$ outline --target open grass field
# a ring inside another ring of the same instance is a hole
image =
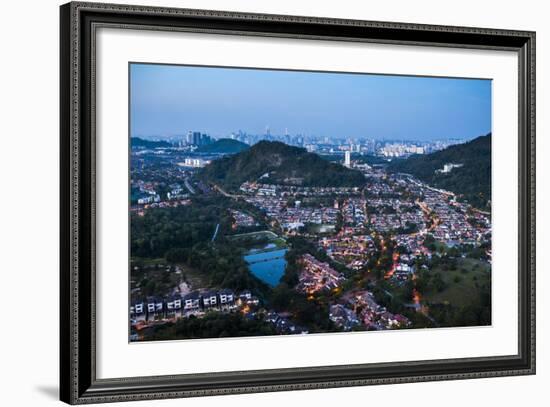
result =
[[[484,262],[478,260],[466,258],[459,258],[456,270],[450,270],[437,267],[431,271],[440,273],[447,288],[440,292],[435,291],[423,293],[423,301],[434,303],[450,303],[457,306],[467,305],[475,301],[479,296],[479,291],[476,284],[480,286],[490,282],[491,278],[490,265]]]
[[[273,232],[268,230],[263,230],[265,231],[259,231],[247,233],[239,234],[228,236],[226,237],[231,240],[247,239],[265,239],[274,240],[278,238],[279,238],[278,235]]]
[[[258,248],[263,246],[266,240],[271,244],[275,245],[274,250],[286,248],[287,244],[286,240],[273,232],[268,230],[264,231],[260,231],[242,234],[227,236],[228,239],[234,242],[247,242],[242,246],[246,249]],[[258,244],[253,243],[257,240]]]

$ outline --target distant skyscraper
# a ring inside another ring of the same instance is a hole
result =
[[[207,145],[211,143],[211,138],[208,134],[204,133],[201,136],[200,141],[200,145]]]
[[[192,137],[192,144],[196,146],[200,145],[201,139],[201,133],[199,132],[193,132]]]
[[[345,155],[344,166],[345,166],[349,168],[351,167],[351,152],[348,150],[345,151]]]

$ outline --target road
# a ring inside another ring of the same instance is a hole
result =
[[[196,193],[194,189],[189,182],[189,179],[187,178],[185,178],[184,181],[186,187],[189,191],[191,194],[195,194]]]
[[[481,213],[483,215],[487,216],[491,216],[491,212],[485,211],[472,207],[471,208],[474,212]]]
[[[214,242],[216,238],[219,231],[220,224],[218,223],[216,226],[213,236],[211,240],[213,242]]]
[[[229,194],[219,186],[215,184],[214,183],[213,188],[226,197],[234,199],[242,198],[241,197],[240,195]]]

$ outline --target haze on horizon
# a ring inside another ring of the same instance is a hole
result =
[[[132,136],[184,136],[189,130],[207,133],[214,137],[226,137],[239,130],[252,134],[264,134],[268,125],[272,134],[298,134],[317,137],[391,139],[427,141],[456,138],[471,139],[491,132],[491,80],[315,72],[206,67],[132,63],[130,67],[130,107]]]

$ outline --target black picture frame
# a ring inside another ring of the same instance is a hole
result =
[[[60,397],[62,401],[73,404],[198,396],[380,384],[535,374],[535,32],[320,18],[106,4],[74,2],[60,6],[60,180],[61,186],[60,203]],[[518,170],[519,232],[518,296],[519,300],[519,352],[515,355],[429,361],[400,362],[233,372],[128,378],[96,379],[95,308],[96,299],[95,284],[95,100],[94,41],[95,29],[101,26],[116,26],[131,29],[166,30],[330,40],[516,51],[519,57],[519,166]]]

